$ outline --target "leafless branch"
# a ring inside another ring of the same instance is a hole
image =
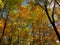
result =
[[[52,14],[52,18],[54,24],[55,22],[54,17],[55,5],[55,0],[54,3]]]
[[[45,1],[45,11],[49,20],[53,27],[58,39],[60,42],[60,35],[54,23],[54,22],[53,23],[49,15],[47,7],[47,1]],[[52,13],[53,16],[51,17],[54,17],[54,8],[53,11],[53,15]],[[54,20],[54,18],[52,19]],[[54,7],[55,7],[55,6],[54,5]]]
[[[47,1],[45,1],[45,6],[44,4],[45,8],[45,11],[49,20],[50,20],[50,21],[52,25],[52,21],[49,15],[47,7]]]
[[[35,0],[38,5],[44,10],[46,9],[44,8],[43,7],[39,2],[38,0]]]
[[[54,1],[60,6],[59,2],[56,0]]]
[[[44,8],[43,8],[41,4],[38,3],[40,7],[44,10],[46,9]]]

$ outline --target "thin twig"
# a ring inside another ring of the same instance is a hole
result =
[[[44,10],[46,9],[44,8],[43,8],[41,4],[40,4],[38,0],[35,0],[38,5]]]
[[[38,3],[40,7],[44,10],[45,10],[42,6],[42,5]]]

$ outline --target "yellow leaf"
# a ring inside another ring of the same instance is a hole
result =
[[[0,9],[4,7],[4,3],[0,0]]]

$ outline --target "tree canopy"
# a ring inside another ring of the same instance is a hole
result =
[[[60,0],[0,0],[0,45],[60,45],[59,41],[60,43],[60,6],[59,8],[60,4]]]

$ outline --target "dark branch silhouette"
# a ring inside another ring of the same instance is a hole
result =
[[[56,0],[54,1],[60,6],[59,2]]]
[[[35,0],[38,5],[44,10],[46,9],[44,8],[43,8],[41,4],[40,4],[38,0]]]
[[[55,0],[54,2],[54,7],[53,5],[52,15],[51,13],[52,17],[53,23],[55,23],[54,16],[55,11],[54,13],[55,9]]]
[[[54,16],[52,16],[53,18],[51,21],[51,19],[48,12],[47,7],[47,1],[45,1],[45,8],[46,10],[45,11],[49,20],[52,25],[57,36],[60,43],[60,35],[56,27],[54,22],[52,22],[53,19],[54,21]],[[54,8],[53,11],[54,13]],[[54,4],[55,5],[55,1]],[[53,13],[52,15],[54,15]],[[55,7],[56,6],[54,6],[54,7]]]
[[[0,39],[0,43],[1,43],[3,38],[6,27],[7,22],[8,18],[8,14],[5,20],[4,26],[1,38]]]
[[[0,39],[0,44],[1,44],[4,34],[7,22],[8,18],[8,15],[6,15],[6,17],[3,29],[2,35]],[[3,9],[7,8],[6,7],[6,3],[7,5],[6,1]],[[2,13],[1,14],[2,16]]]
[[[55,1],[60,6],[59,3],[56,0],[54,0],[54,6],[53,6],[53,11],[52,11],[52,20],[51,19],[48,12],[48,9],[47,9],[47,3],[48,1],[47,0],[44,1],[45,4],[44,4],[45,9],[41,7],[41,4],[38,2],[39,5],[40,5],[41,8],[46,12],[46,14],[50,22],[51,23],[54,29],[55,32],[60,43],[60,35],[55,25],[55,21],[54,21],[54,8],[55,8]],[[52,21],[53,20],[53,21]]]

